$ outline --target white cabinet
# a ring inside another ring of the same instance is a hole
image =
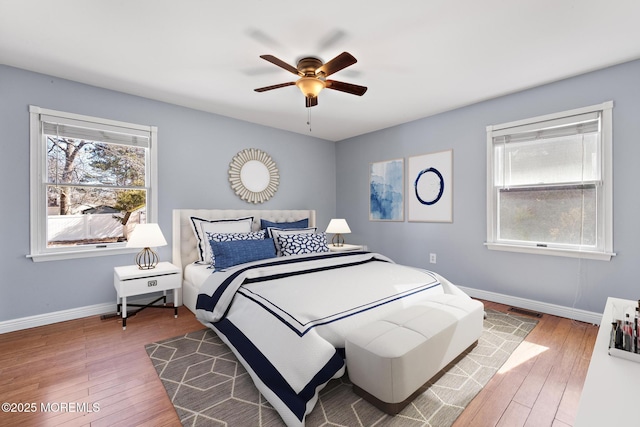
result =
[[[638,381],[640,377],[640,363],[633,361],[608,355],[608,351],[613,314],[625,307],[637,307],[637,301],[627,300],[616,298],[608,298],[599,329],[581,396],[574,426],[579,427],[628,426],[639,425],[633,410],[638,402]]]

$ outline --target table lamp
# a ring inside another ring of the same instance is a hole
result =
[[[139,267],[139,269],[154,269],[158,262],[158,255],[150,248],[153,247],[165,246],[167,243],[158,225],[154,223],[149,223],[145,224],[137,224],[127,241],[126,247],[131,248],[143,248],[136,256],[136,263]]]
[[[341,234],[345,234],[352,233],[345,219],[331,219],[331,220],[326,230],[326,233],[335,233],[331,241],[332,245],[340,247],[344,245],[344,239]]]

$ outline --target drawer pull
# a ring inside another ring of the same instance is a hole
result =
[[[149,280],[148,283],[148,287],[152,287],[157,286],[157,280]]]

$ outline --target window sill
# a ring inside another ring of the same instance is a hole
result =
[[[52,261],[74,259],[94,257],[137,253],[138,250],[130,248],[120,247],[118,248],[106,248],[86,250],[82,250],[59,252],[52,252],[36,254],[30,254],[26,256],[35,262]]]
[[[532,254],[578,258],[606,261],[610,261],[612,257],[616,255],[615,253],[565,249],[553,248],[523,246],[497,243],[485,243],[485,245],[488,249],[493,250],[525,253]]]

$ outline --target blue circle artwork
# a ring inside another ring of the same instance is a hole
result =
[[[438,202],[442,196],[444,191],[444,180],[442,174],[436,169],[432,167],[423,170],[419,173],[414,182],[414,188],[416,197],[421,204],[428,205],[432,205]],[[420,179],[431,175],[426,174],[432,174],[436,176],[439,183],[439,190],[436,196],[435,191],[431,194],[423,194],[423,197],[421,197],[418,186]]]

